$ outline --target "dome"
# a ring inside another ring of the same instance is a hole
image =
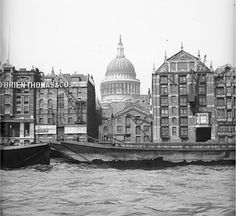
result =
[[[129,61],[126,57],[120,58],[117,57],[111,61],[108,66],[106,72],[105,76],[116,74],[131,74],[136,75],[134,67],[130,60]]]
[[[120,36],[120,38],[117,49],[117,53],[116,58],[113,59],[109,64],[107,68],[105,76],[122,75],[127,75],[135,78],[136,76],[135,70],[133,65],[130,60],[126,59],[124,53],[124,49]]]

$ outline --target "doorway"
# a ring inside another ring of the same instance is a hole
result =
[[[196,131],[196,141],[199,142],[206,142],[206,141],[211,139],[211,127],[204,127],[202,128],[197,128]]]

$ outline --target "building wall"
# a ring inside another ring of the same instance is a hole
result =
[[[35,142],[35,133],[34,129],[35,125],[35,104],[36,88],[34,87],[30,88],[26,86],[17,86],[13,83],[35,83],[40,81],[40,74],[37,69],[33,69],[29,71],[25,69],[20,69],[18,72],[12,65],[5,64],[2,68],[2,75],[1,79],[4,82],[12,82],[14,86],[3,88],[1,88],[1,138],[2,136],[1,142],[12,142],[16,144],[27,144]]]
[[[219,142],[225,143],[226,142],[236,142],[235,134],[236,128],[236,123],[235,125],[236,119],[236,79],[235,68],[233,68],[229,65],[225,65],[216,69],[214,78],[215,82],[214,90],[215,96],[215,112],[216,120],[215,122],[216,126],[216,130],[215,139]]]
[[[93,79],[89,75],[87,76],[80,74],[76,74],[72,75],[68,74],[61,74],[57,76],[53,73],[43,78],[44,82],[49,83],[53,81],[68,83],[70,87],[60,88],[43,88],[37,91],[36,112],[37,113],[36,118],[37,124],[36,141],[41,142],[49,140],[87,140],[87,135],[96,138],[98,129],[97,130],[96,117],[95,90]],[[49,130],[45,129],[46,124]]]
[[[153,116],[154,120],[153,127],[153,140],[158,143],[165,142],[183,142],[181,141],[196,142],[199,138],[199,128],[209,128],[211,134],[209,138],[214,137],[215,131],[215,126],[209,122],[204,122],[204,124],[197,124],[197,114],[200,113],[210,116],[210,120],[214,121],[214,102],[213,81],[213,72],[202,63],[199,58],[193,56],[182,50],[180,52],[165,60],[163,64],[156,70],[152,73],[152,96]]]

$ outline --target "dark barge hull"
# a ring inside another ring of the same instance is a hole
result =
[[[48,144],[31,144],[33,145],[23,146],[8,146],[0,148],[1,152],[1,169],[10,168],[17,168],[32,165],[40,164],[45,165],[49,165],[50,163],[50,145]]]
[[[143,161],[150,162],[156,164],[163,162],[179,164],[190,164],[207,163],[211,162],[216,163],[220,162],[226,163],[224,162],[234,163],[235,159],[235,144],[201,143],[179,143],[171,144],[173,143],[163,144],[147,143],[139,144],[123,144],[119,146],[113,146],[109,144],[105,144],[82,142],[51,142],[52,148],[66,155],[67,153],[72,152],[72,159],[74,154],[78,154],[76,160],[82,162],[110,162],[117,163],[118,161],[123,163],[130,162],[134,162]],[[69,153],[69,157],[71,156]]]

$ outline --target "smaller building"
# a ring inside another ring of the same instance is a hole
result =
[[[36,111],[36,138],[37,142],[42,142],[50,140],[87,140],[88,137],[97,138],[98,134],[98,127],[96,121],[95,86],[93,76],[74,73],[75,74],[63,74],[55,75],[53,68],[50,74],[43,76],[42,81],[45,85],[45,87],[37,90]],[[62,84],[52,88],[50,87],[52,83],[57,84]]]
[[[28,144],[36,141],[34,136],[35,130],[35,120],[36,88],[35,83],[39,83],[41,79],[41,75],[38,69],[27,70],[25,69],[20,69],[17,71],[12,65],[8,64],[4,64],[1,69],[0,76],[1,83],[0,94],[1,120],[0,118],[1,128],[1,142],[11,142],[17,145],[20,144]]]
[[[113,142],[118,143],[122,142],[131,143],[152,142],[152,116],[150,113],[150,95],[142,95],[138,97],[133,97],[129,99],[124,102],[108,104],[106,107],[102,106],[102,123],[99,128],[100,134],[99,138],[103,142]]]
[[[234,142],[235,144],[236,139],[235,137],[236,125],[236,77],[235,68],[229,65],[225,65],[225,66],[218,67],[215,71],[214,80],[215,98],[216,98],[215,102],[216,122],[215,122],[217,126],[216,139],[219,142],[225,143],[226,142]]]

